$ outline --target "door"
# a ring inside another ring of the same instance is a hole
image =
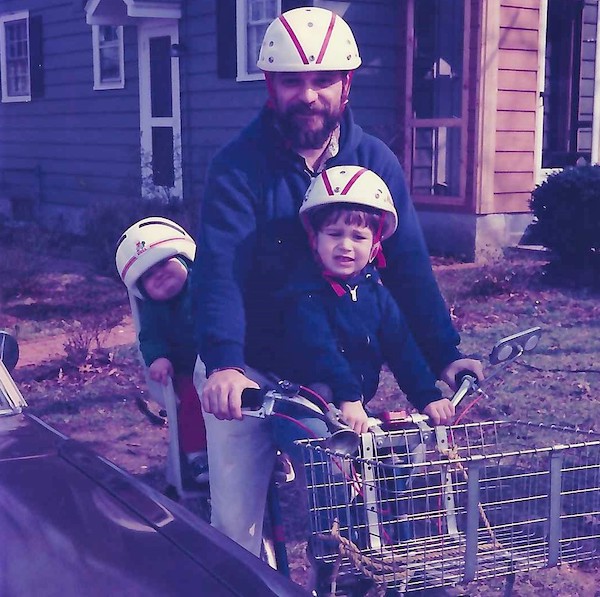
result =
[[[409,158],[409,170],[411,190],[414,200],[419,203],[437,205],[465,205],[467,96],[468,82],[468,59],[469,3],[462,0],[408,0],[407,82],[408,96],[406,120],[409,130],[405,155]]]
[[[142,196],[148,199],[158,199],[168,202],[181,200],[183,196],[182,178],[181,131],[180,113],[179,72],[178,58],[172,55],[172,46],[178,43],[178,21],[165,22],[159,24],[151,23],[139,25],[138,33],[141,148]]]

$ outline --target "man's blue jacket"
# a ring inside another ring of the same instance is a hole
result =
[[[297,213],[313,175],[307,168],[303,158],[288,147],[276,128],[271,110],[265,107],[253,122],[215,156],[209,169],[205,192],[201,205],[196,257],[192,278],[197,348],[209,374],[216,369],[249,365],[259,370],[277,372],[281,350],[280,346],[283,330],[282,313],[277,294],[287,284],[300,257],[309,257],[308,243]],[[414,207],[409,197],[402,169],[395,155],[381,140],[364,132],[353,120],[351,111],[346,109],[341,125],[339,154],[327,161],[326,167],[337,165],[360,165],[377,173],[389,187],[397,209],[399,223],[397,232],[383,243],[387,264],[381,275],[384,283],[400,306],[421,349],[434,373],[438,375],[446,365],[460,357],[458,349],[459,337],[452,324],[432,271],[429,257]]]

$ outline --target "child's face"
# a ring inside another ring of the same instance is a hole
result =
[[[152,300],[161,301],[169,300],[181,292],[186,281],[188,272],[184,264],[175,257],[171,257],[156,264],[146,271],[140,278],[142,284],[145,291]]]
[[[339,277],[348,278],[361,271],[368,263],[370,259],[373,245],[373,233],[370,228],[354,224],[346,224],[343,214],[336,221],[325,224],[321,230],[317,233],[315,242],[316,250],[326,270]]]

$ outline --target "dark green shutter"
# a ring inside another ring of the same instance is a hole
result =
[[[302,7],[312,7],[314,3],[311,1],[287,0],[282,0],[282,13],[292,9]]]
[[[217,34],[217,71],[219,78],[235,78],[237,71],[236,38],[236,0],[216,0],[217,10],[216,16]]]
[[[41,16],[34,16],[29,18],[29,41],[30,63],[30,75],[31,97],[36,98],[42,97],[44,89],[43,54],[43,46],[42,23]]]

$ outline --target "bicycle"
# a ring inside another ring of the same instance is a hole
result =
[[[370,589],[389,596],[497,577],[506,577],[505,596],[510,594],[516,573],[598,558],[600,542],[600,433],[522,421],[484,421],[431,428],[423,414],[372,419],[372,432],[362,435],[356,453],[323,438],[302,440],[310,522],[310,548],[315,561],[329,576],[327,586],[317,587],[316,595],[363,595]],[[535,349],[542,332],[537,327],[500,340],[493,348],[489,360],[495,368],[481,384],[467,376],[453,397],[456,407],[467,395],[475,398],[463,413],[484,396],[485,383],[525,353]]]

